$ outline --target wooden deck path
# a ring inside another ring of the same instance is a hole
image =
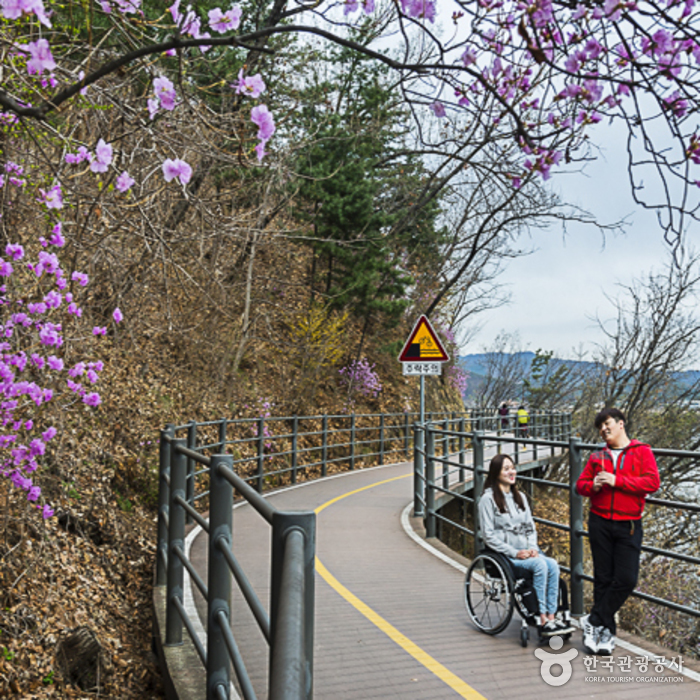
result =
[[[412,465],[406,463],[352,472],[279,491],[268,496],[280,510],[317,510],[317,552],[314,696],[317,700],[353,700],[386,699],[419,700],[462,698],[494,700],[524,700],[602,698],[613,700],[700,699],[700,666],[683,659],[688,676],[650,667],[644,672],[634,663],[637,656],[665,653],[660,649],[626,636],[616,651],[612,672],[601,667],[601,656],[596,670],[586,669],[579,631],[560,651],[539,647],[551,654],[563,654],[572,649],[579,652],[571,662],[572,678],[560,687],[549,686],[542,677],[543,662],[534,655],[538,645],[531,639],[528,649],[519,645],[519,619],[516,613],[508,629],[493,638],[472,627],[463,604],[463,576],[457,556],[440,558],[436,549],[419,544],[420,532],[411,534],[409,513],[412,496]],[[234,549],[263,603],[269,602],[270,528],[248,505],[234,510]],[[238,592],[234,591],[233,621],[237,637],[258,697],[267,698],[267,647],[258,628]],[[192,534],[191,558],[199,570],[203,570],[206,539]],[[618,663],[624,655],[632,658],[631,673],[621,673]],[[203,603],[195,590],[194,600],[201,618],[205,618]],[[552,668],[553,675],[559,675],[559,667]]]

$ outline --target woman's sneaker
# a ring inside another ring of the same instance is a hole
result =
[[[608,628],[603,628],[599,636],[597,653],[601,655],[605,655],[607,656],[612,655],[615,647],[615,637]]]
[[[556,635],[561,634],[561,631],[558,624],[555,620],[548,620],[545,624],[540,627],[540,636],[544,638],[549,637]]]
[[[557,627],[557,634],[563,634],[561,635],[571,634],[575,631],[575,627],[569,621],[565,620],[556,620],[555,623]]]
[[[599,654],[599,628],[594,626],[590,622],[590,615],[586,615],[580,619],[580,623],[583,634],[583,644],[585,651],[591,654]]]

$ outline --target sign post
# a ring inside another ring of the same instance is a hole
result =
[[[426,316],[422,315],[416,323],[403,348],[398,358],[402,365],[403,376],[420,376],[420,408],[419,427],[414,446],[414,516],[424,516],[425,488],[424,480],[425,410],[425,376],[441,376],[442,363],[449,361],[449,357]]]

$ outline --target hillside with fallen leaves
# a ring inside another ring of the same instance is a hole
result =
[[[309,296],[292,295],[271,336],[252,340],[237,370],[237,381],[223,380],[218,366],[212,363],[212,338],[137,331],[127,321],[102,349],[105,366],[100,384],[103,402],[97,409],[58,416],[61,430],[45,456],[38,478],[46,500],[55,510],[55,517],[45,520],[6,479],[0,480],[0,697],[42,698],[46,697],[135,699],[163,697],[158,665],[151,649],[152,591],[156,530],[158,429],[167,423],[228,417],[254,417],[261,400],[273,401],[275,415],[349,411],[363,412],[400,411],[417,406],[417,380],[404,380],[394,353],[386,352],[387,335],[365,341],[365,355],[373,360],[383,388],[376,398],[348,394],[338,370],[352,359],[362,328],[351,321],[336,329],[338,337],[319,342],[341,344],[327,363],[328,346],[314,352],[304,347],[304,332],[297,331],[297,347],[290,339],[289,319],[310,319],[308,326],[314,327]],[[458,398],[448,382],[430,381],[429,407],[458,409]],[[96,665],[74,667],[71,644],[77,632],[92,649]],[[396,328],[390,337],[399,343],[410,330],[405,324]],[[286,262],[284,280],[293,288],[295,279]],[[286,342],[290,352],[282,361],[277,348]],[[303,255],[299,255],[299,275],[303,269]]]

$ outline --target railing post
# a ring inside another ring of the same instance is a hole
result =
[[[555,415],[553,411],[550,411],[549,418],[549,440],[556,440],[555,425]],[[551,446],[550,456],[554,458],[555,452],[555,447]]]
[[[404,447],[405,459],[408,460],[409,458],[410,436],[409,438],[410,420],[409,413],[405,411],[404,430]]]
[[[219,443],[216,451],[219,454],[224,454],[226,450],[227,432],[227,419],[222,417],[219,421],[218,438]]]
[[[380,417],[380,440],[379,461],[379,465],[384,465],[385,439],[385,415],[382,413]]]
[[[327,474],[327,467],[328,445],[328,418],[325,414],[322,419],[322,453],[321,474],[324,478]]]
[[[356,428],[356,417],[354,411],[351,416],[350,443],[351,452],[350,455],[350,470],[354,470],[355,464],[355,450]]]
[[[264,461],[264,433],[265,427],[264,416],[258,417],[257,426],[258,433],[257,438],[257,471],[256,486],[258,493],[263,493]]]
[[[463,416],[459,422],[459,428],[460,435],[458,440],[459,462],[460,466],[459,475],[459,482],[465,482],[465,470],[464,468],[466,455],[465,454],[465,420]]]
[[[167,570],[166,561],[168,554],[168,530],[170,493],[170,487],[167,482],[170,472],[170,459],[171,445],[169,439],[174,437],[174,428],[173,424],[169,424],[160,432],[159,451],[159,486],[158,509],[158,545],[156,561],[156,586],[163,586],[167,585]]]
[[[231,675],[229,654],[224,639],[224,633],[217,618],[222,611],[226,619],[230,621],[231,595],[231,571],[222,550],[231,549],[232,543],[233,509],[233,488],[229,481],[222,476],[220,469],[224,467],[232,468],[233,456],[220,454],[211,456],[210,474],[209,553],[208,567],[207,636],[207,700],[219,700],[218,687],[223,688],[225,698],[229,697]]]
[[[194,506],[195,476],[195,461],[191,458],[187,456],[187,469],[186,498],[189,505]],[[197,445],[197,422],[193,420],[188,424],[187,435],[187,445],[188,449],[195,450]],[[186,523],[189,524],[193,521],[189,513],[186,516]]]
[[[298,457],[297,451],[298,439],[298,416],[293,416],[292,439],[292,476],[291,478],[292,484],[297,484],[297,479]]]
[[[443,447],[442,452],[443,461],[442,466],[442,487],[447,490],[449,489],[449,466],[448,462],[449,458],[449,438],[448,434],[449,428],[449,422],[447,418],[443,423],[444,433],[442,443]]]
[[[425,485],[425,494],[426,506],[425,511],[426,533],[426,537],[430,538],[436,536],[435,499],[435,472],[434,461],[435,443],[434,430],[432,426],[426,429],[425,441],[426,445],[425,466],[425,472],[426,476]]]
[[[425,495],[424,472],[424,426],[416,423],[414,426],[414,516],[419,517],[424,516],[424,501]]]
[[[288,512],[273,512],[272,525],[271,592],[270,603],[270,653],[269,674],[270,698],[291,697],[293,688],[294,697],[303,697],[311,700],[313,692],[314,601],[315,597],[314,578],[316,515],[312,512]]]
[[[179,452],[177,448],[186,446],[186,439],[176,439],[171,442],[170,454],[171,458],[170,480],[168,558],[166,606],[166,646],[172,646],[182,644],[182,620],[173,602],[174,598],[183,601],[183,563],[175,552],[178,548],[184,551],[185,527],[185,510],[174,501],[179,497],[184,500],[186,495],[186,479],[187,461],[185,455]]]
[[[571,582],[571,612],[575,615],[583,615],[583,564],[584,552],[583,537],[580,533],[584,530],[583,517],[583,499],[576,491],[576,483],[582,471],[581,440],[576,437],[571,437],[569,441],[569,475],[570,497],[570,556]]]
[[[479,520],[478,505],[483,492],[484,484],[484,433],[481,431],[475,431],[473,435],[473,509],[474,535],[474,556],[478,556],[480,549],[480,537],[481,537]]]
[[[533,414],[530,429],[529,436],[536,440],[538,436],[538,420],[537,411],[533,411]],[[532,446],[532,457],[533,461],[537,461],[538,455],[537,442],[534,442]]]

